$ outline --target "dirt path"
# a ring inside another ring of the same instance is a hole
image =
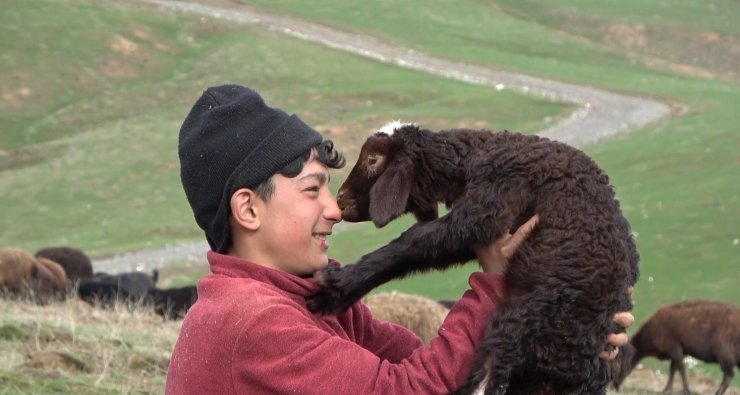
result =
[[[435,57],[413,50],[378,41],[373,37],[349,33],[294,18],[266,13],[248,6],[231,3],[227,0],[207,0],[211,5],[179,1],[159,0],[140,0],[155,5],[169,12],[185,12],[247,24],[255,24],[305,40],[379,61],[448,78],[492,87],[492,89],[510,89],[527,94],[577,105],[579,109],[558,124],[537,134],[581,148],[615,135],[632,131],[670,115],[670,107],[665,104],[644,98],[619,94],[598,89],[497,70]],[[169,246],[162,249],[152,249],[123,254],[94,261],[96,269],[113,272],[154,266],[158,267],[172,260],[204,260],[204,254],[208,247],[205,242]]]

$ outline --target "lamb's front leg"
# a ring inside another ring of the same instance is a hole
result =
[[[415,224],[400,236],[385,246],[364,256],[355,264],[344,267],[329,267],[318,272],[315,277],[322,287],[320,293],[308,299],[308,306],[312,311],[339,312],[350,306],[374,288],[391,280],[404,277],[409,274],[434,269],[445,269],[452,265],[466,262],[476,257],[471,247],[476,244],[488,243],[508,231],[510,219],[502,221],[493,214],[481,215],[480,210],[459,205],[444,217],[428,222]]]
[[[409,274],[436,268],[443,269],[455,263],[461,263],[471,260],[475,256],[471,247],[470,236],[463,230],[452,230],[446,220],[450,218],[444,217],[434,221],[415,224],[400,236],[385,246],[362,257],[357,263],[343,267],[328,267],[318,272],[314,277],[322,287],[321,292],[308,299],[308,306],[310,310],[336,313],[343,311],[376,287],[391,280],[404,277]]]

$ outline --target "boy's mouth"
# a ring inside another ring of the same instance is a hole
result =
[[[314,232],[313,237],[318,240],[319,244],[322,249],[328,249],[329,245],[329,244],[326,237],[330,235],[330,233],[315,233]]]

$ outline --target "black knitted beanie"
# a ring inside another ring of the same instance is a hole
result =
[[[282,110],[267,106],[258,93],[246,87],[235,85],[209,87],[196,102],[182,125],[179,136],[179,152],[182,184],[198,225],[203,229],[212,250],[225,253],[230,243],[230,232],[228,222],[231,195],[240,188],[255,188],[289,163],[308,151],[322,141],[322,136],[295,115],[288,115]]]

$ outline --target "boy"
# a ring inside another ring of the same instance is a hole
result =
[[[198,224],[204,230],[212,250],[207,253],[212,273],[198,282],[198,301],[188,310],[169,366],[166,394],[447,394],[464,383],[472,365],[476,342],[481,338],[489,316],[497,310],[506,292],[503,277],[507,258],[535,225],[535,217],[513,235],[476,250],[483,270],[469,276],[470,288],[453,308],[428,348],[414,333],[395,325],[375,320],[361,302],[339,315],[315,315],[306,309],[305,299],[319,290],[311,275],[333,262],[326,256],[333,225],[341,221],[341,213],[328,187],[329,169],[343,167],[344,159],[327,140],[295,116],[268,106],[255,91],[235,84],[208,88],[194,105],[181,128],[179,146],[182,183]],[[609,339],[616,346],[627,342],[624,333]]]

